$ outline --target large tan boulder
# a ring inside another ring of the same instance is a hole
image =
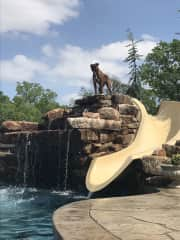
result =
[[[64,125],[64,123],[63,123],[65,118],[69,115],[70,111],[69,109],[59,108],[51,110],[44,114],[42,118],[43,120],[43,122],[41,124],[41,128],[44,129],[53,130],[58,129],[62,129]]]
[[[111,120],[99,119],[87,118],[83,117],[79,117],[77,118],[67,118],[68,125],[72,128],[79,129],[94,129],[115,130],[120,130],[122,121],[121,120],[117,121]]]
[[[1,126],[1,131],[5,132],[26,131],[33,131],[38,130],[38,123],[36,122],[20,121],[4,121]]]
[[[96,95],[84,97],[80,99],[78,99],[75,101],[75,105],[82,106],[87,106],[95,104],[108,104],[110,103],[111,105],[111,95],[107,95],[99,94],[101,95]]]
[[[107,131],[109,132],[105,133],[100,132],[99,137],[99,142],[102,143],[111,142],[116,138],[117,134],[118,133],[113,131],[111,132]],[[119,131],[118,132],[119,134]]]
[[[120,114],[125,115],[131,115],[136,116],[138,112],[138,110],[136,106],[128,104],[119,104],[118,106],[118,110]]]
[[[132,102],[131,98],[127,95],[114,94],[113,96],[112,94],[112,102],[114,105],[123,104],[132,104]]]
[[[133,142],[135,135],[133,134],[128,134],[126,135],[121,135],[117,136],[115,140],[114,141],[114,142],[119,144],[128,145]]]
[[[85,143],[93,142],[97,142],[99,140],[98,131],[91,129],[79,129],[78,131],[80,135],[81,140]]]
[[[100,114],[99,113],[89,112],[84,112],[82,113],[83,117],[91,118],[98,119],[100,118]]]
[[[43,118],[46,119],[50,120],[51,121],[58,118],[62,118],[63,117],[66,112],[67,114],[67,110],[66,110],[63,108],[59,108],[51,110],[44,114]]]
[[[100,118],[103,119],[112,120],[116,120],[116,121],[120,119],[120,115],[118,111],[115,109],[111,107],[105,107],[98,109],[98,111],[99,115],[100,113]]]
[[[171,160],[167,157],[163,156],[157,156],[151,155],[149,156],[144,156],[141,160],[143,171],[148,174],[162,175],[161,174],[161,164],[164,163],[169,163],[170,161]]]

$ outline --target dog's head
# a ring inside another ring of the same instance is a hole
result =
[[[90,69],[91,67],[92,72],[96,72],[98,68],[99,64],[100,63],[93,63],[95,64],[90,64]]]

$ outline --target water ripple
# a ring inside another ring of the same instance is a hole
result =
[[[70,191],[55,191],[41,190],[34,188],[7,187],[0,187],[0,240],[13,240],[17,239],[22,240],[53,240],[52,215],[55,209],[67,203],[77,200],[86,198],[81,194]]]

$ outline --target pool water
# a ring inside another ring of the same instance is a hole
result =
[[[0,240],[12,240],[16,239],[23,240],[53,240],[52,215],[55,209],[65,204],[70,202],[75,201],[86,198],[86,196],[82,194],[83,195],[69,191],[63,192],[59,191],[41,190],[33,188],[7,187],[0,187]]]

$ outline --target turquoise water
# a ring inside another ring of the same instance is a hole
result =
[[[86,198],[86,196],[76,193],[69,191],[64,192],[58,191],[40,190],[33,188],[4,187],[0,187],[0,240],[12,240],[16,239],[23,240],[53,240],[52,215],[54,210],[63,205],[70,202]]]

